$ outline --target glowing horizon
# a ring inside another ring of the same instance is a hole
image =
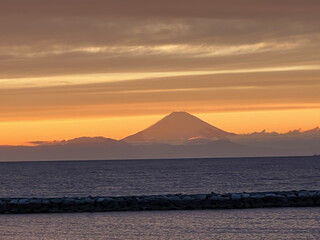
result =
[[[0,145],[34,145],[29,142],[38,141],[58,141],[71,139],[84,136],[89,137],[95,137],[100,136],[120,140],[125,137],[133,134],[150,126],[165,116],[163,115],[149,115],[145,116],[134,116],[102,118],[72,119],[38,121],[14,122],[0,122],[0,130],[3,134],[0,137]],[[320,113],[319,109],[299,109],[295,110],[287,110],[281,111],[277,110],[261,111],[257,112],[255,111],[233,112],[226,113],[192,114],[214,126],[229,132],[240,134],[245,134],[262,131],[284,133],[294,130],[305,131],[319,127],[317,119],[320,119]],[[309,120],[306,122],[301,118],[296,121],[304,127],[296,127],[296,123],[287,124],[291,118],[297,115],[303,115]],[[256,120],[248,125],[247,123],[254,118]],[[285,125],[279,125],[279,121],[285,122]],[[265,121],[268,121],[268,126],[265,125]],[[274,117],[278,112],[278,115],[275,119]],[[234,124],[236,118],[237,125]],[[316,118],[309,118],[311,116]]]

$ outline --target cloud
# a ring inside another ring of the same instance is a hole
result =
[[[268,67],[274,67],[302,65],[319,65],[320,61],[317,57],[320,51],[315,44],[286,43],[271,45],[267,43],[259,43],[261,44],[236,46],[193,46],[157,47],[151,48],[145,47],[131,48],[119,47],[112,51],[104,50],[105,52],[90,53],[85,51],[79,51],[57,54],[51,54],[47,55],[40,52],[35,52],[34,56],[26,58],[23,54],[0,61],[0,76],[2,79],[9,78],[20,78],[69,75],[90,74],[100,73],[153,72],[180,71],[184,72],[191,71],[200,71],[238,69],[248,69]]]
[[[239,68],[241,66],[248,68],[265,66],[314,64],[318,63],[320,30],[318,11],[320,7],[318,1],[285,0],[281,1],[265,0],[258,1],[246,0],[211,1],[207,0],[193,1],[189,0],[161,1],[137,0],[130,4],[126,1],[119,0],[97,1],[72,0],[66,1],[31,0],[27,1],[15,0],[5,0],[1,2],[0,17],[0,78],[47,76],[70,74],[85,74],[115,72],[168,71],[183,71],[195,69]]]
[[[52,87],[44,87],[13,89],[0,89],[0,101],[1,121],[5,121],[26,119],[30,120],[81,117],[95,117],[164,114],[177,109],[193,112],[218,112],[257,110],[311,108],[320,108],[320,99],[319,95],[320,85],[318,77],[320,71],[290,71],[223,74],[169,77],[93,84],[71,85]]]
[[[314,17],[318,17],[317,10],[320,6],[318,0],[309,0],[301,2],[300,0],[284,0],[280,1],[274,0],[243,0],[240,2],[236,0],[217,0],[213,1],[209,0],[200,0],[196,2],[192,0],[177,0],[173,1],[165,0],[161,1],[135,0],[133,4],[129,4],[124,0],[71,0],[67,1],[57,0],[54,2],[46,0],[30,0],[26,1],[16,0],[2,0],[1,14],[7,15],[9,14],[39,16],[93,16],[105,15],[128,16],[138,16],[177,17],[182,17],[229,18],[261,18],[265,17],[270,18],[279,17],[284,18],[288,16],[293,16],[298,17],[302,16],[306,18]]]
[[[201,0],[197,1],[189,0],[162,1],[136,0],[132,2],[121,0],[71,0],[67,1],[29,0],[2,0],[0,11],[0,29],[1,33],[0,46],[0,107],[2,120],[25,118],[48,118],[76,116],[104,116],[129,114],[165,113],[176,107],[190,106],[193,110],[202,105],[201,111],[233,111],[237,109],[296,108],[319,107],[319,77],[320,33],[319,16],[320,2],[315,0],[302,1],[298,0],[285,0],[281,1],[269,0],[228,0],[224,1]],[[13,86],[21,89],[5,89]],[[203,75],[203,73],[217,73],[212,75]],[[155,78],[163,73],[164,78]],[[241,73],[253,71],[257,73]]]

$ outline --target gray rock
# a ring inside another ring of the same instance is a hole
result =
[[[196,194],[198,195],[194,195],[195,199],[200,200],[206,200],[207,199],[207,195],[205,194]]]
[[[281,194],[277,194],[276,197],[277,199],[282,200],[287,200],[287,197],[286,196]]]
[[[11,199],[13,200],[9,201],[9,205],[18,205],[19,199]]]
[[[250,198],[250,194],[246,193],[242,193],[241,196],[241,198],[245,199]]]
[[[262,199],[266,196],[263,194],[257,194],[255,195],[251,195],[250,197],[254,199]]]
[[[82,199],[76,199],[75,202],[76,205],[83,205],[87,202],[86,201],[83,197]]]
[[[266,193],[265,196],[267,198],[276,198],[277,195],[274,193]]]
[[[18,202],[19,206],[28,205],[30,203],[30,199],[19,199]]]
[[[7,205],[5,201],[1,200],[0,201],[0,208],[2,206],[6,206]]]
[[[187,201],[191,201],[195,200],[195,198],[191,196],[186,196],[182,198],[182,200]]]
[[[85,203],[90,205],[94,205],[95,204],[95,200],[89,197],[85,198]]]
[[[241,194],[238,194],[234,193],[236,194],[231,194],[231,199],[234,200],[240,200],[241,198]]]
[[[299,192],[298,195],[299,198],[306,198],[310,197],[310,196],[308,192]]]
[[[169,201],[180,201],[181,199],[177,196],[165,196],[168,198],[165,198]]]
[[[8,210],[8,206],[6,202],[1,200],[0,201],[0,213],[4,213],[5,212]]]
[[[30,208],[40,208],[41,207],[42,199],[30,199],[29,204]]]
[[[287,195],[287,198],[290,199],[296,199],[297,197],[297,195],[293,193],[291,193]]]
[[[64,199],[62,203],[63,206],[70,206],[75,204],[75,200],[71,198],[66,198],[68,199]]]
[[[230,200],[230,198],[229,197],[225,197],[221,195],[216,195],[212,196],[208,199],[215,201],[221,201]]]
[[[154,199],[161,201],[168,201],[168,197],[165,195],[163,196],[158,196]]]
[[[106,199],[101,197],[97,199],[96,202],[97,203],[103,203],[105,200]]]
[[[63,200],[62,198],[53,198],[48,200],[53,204],[60,204],[64,201]]]

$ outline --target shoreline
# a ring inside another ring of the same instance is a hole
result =
[[[176,194],[160,195],[138,196],[119,196],[115,197],[107,196],[101,196],[49,198],[0,198],[0,214],[23,214],[46,213],[59,213],[94,212],[127,211],[141,211],[164,210],[190,210],[213,209],[235,209],[258,208],[285,207],[320,207],[320,190],[314,190],[310,191],[304,190],[298,191],[285,191],[238,193],[232,193],[220,194],[216,193],[202,194]]]

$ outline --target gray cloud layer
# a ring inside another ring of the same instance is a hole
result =
[[[320,22],[320,1],[284,0],[280,1],[268,0],[237,0],[219,1],[205,0],[161,1],[139,0],[131,1],[117,0],[109,1],[87,0],[52,1],[44,0],[2,0],[0,11],[0,78],[61,75],[68,74],[144,71],[178,71],[243,67],[253,67],[293,65],[320,64],[319,56]]]
[[[200,0],[196,1],[192,0],[177,0],[173,1],[167,0],[160,1],[150,0],[136,0],[129,2],[126,0],[70,0],[66,1],[60,0],[53,1],[35,0],[2,0],[1,14],[10,15],[8,14],[25,15],[68,16],[72,15],[83,16],[111,15],[138,16],[185,17],[227,18],[233,17],[236,18],[255,18],[264,17],[268,18],[279,17],[283,18],[294,15],[305,18],[313,18],[319,15],[316,9],[320,7],[319,1],[315,0],[307,0],[303,1],[297,0],[244,0],[240,1],[236,0]]]

